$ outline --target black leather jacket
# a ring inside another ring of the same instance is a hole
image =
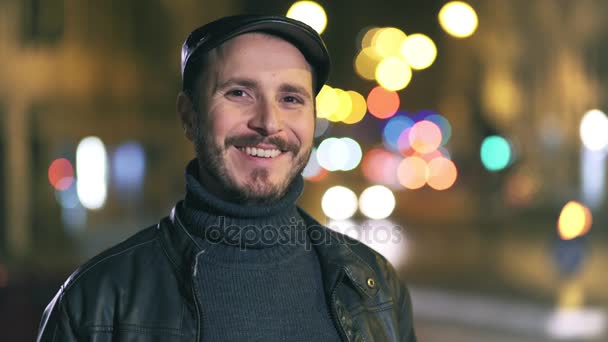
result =
[[[197,260],[206,256],[175,214],[175,209],[172,214],[156,225],[146,229],[90,260],[71,275],[45,310],[41,322],[38,341],[189,341],[200,341],[205,318],[201,316],[199,282],[205,280],[198,277],[196,271]],[[394,269],[386,259],[365,245],[322,226],[302,210],[301,213],[307,224],[308,233],[318,254],[321,265],[323,282],[330,314],[343,341],[415,341],[410,298],[406,289],[399,281]]]

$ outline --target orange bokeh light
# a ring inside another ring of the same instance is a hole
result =
[[[375,86],[369,93],[367,97],[367,103],[368,111],[377,118],[384,119],[391,117],[396,113],[399,107],[400,103],[399,95],[396,92],[387,90],[379,86]]]
[[[51,185],[58,190],[65,190],[69,188],[72,184],[74,180],[74,171],[72,165],[70,161],[64,158],[60,158],[53,161],[49,167],[48,172],[48,178]]]
[[[431,160],[428,164],[428,177],[427,182],[430,187],[436,190],[445,190],[451,187],[455,182],[457,178],[457,169],[454,163],[450,160],[444,157],[438,157]]]
[[[436,150],[440,146],[442,139],[441,129],[434,123],[426,120],[422,120],[413,125],[409,133],[409,143],[414,150],[422,154],[430,153]]]
[[[403,159],[399,165],[397,174],[400,184],[404,186],[405,188],[414,190],[423,187],[426,183],[428,171],[428,167],[426,161],[419,157],[414,156]]]

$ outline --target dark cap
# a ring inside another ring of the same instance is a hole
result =
[[[239,35],[250,32],[263,32],[278,36],[292,44],[300,50],[314,70],[315,76],[315,94],[318,93],[327,80],[330,68],[330,60],[328,51],[323,41],[317,32],[309,26],[297,20],[281,16],[240,15],[222,18],[204,25],[191,32],[183,44],[181,55],[181,66],[182,82],[184,89],[193,82],[192,66],[196,56],[206,52]]]

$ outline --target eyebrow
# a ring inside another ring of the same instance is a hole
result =
[[[241,86],[249,88],[258,88],[258,83],[255,81],[251,79],[247,78],[232,78],[220,84],[216,87],[216,90],[219,90],[227,88],[233,86]]]
[[[248,78],[231,78],[217,86],[216,90],[220,90],[225,89],[232,86],[241,86],[253,89],[259,88],[259,83],[252,79]],[[288,83],[284,83],[279,86],[279,91],[289,93],[297,93],[303,95],[309,99],[313,98],[311,94],[305,87],[299,85]]]
[[[283,83],[278,89],[282,92],[293,93],[297,93],[302,95],[308,98],[309,99],[313,98],[312,97],[309,91],[304,87],[297,85],[293,84]]]

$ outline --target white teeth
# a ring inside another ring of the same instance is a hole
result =
[[[251,156],[255,156],[263,158],[273,158],[281,154],[281,151],[277,149],[264,149],[252,147],[245,147],[243,148],[239,148],[239,151],[240,150]]]

